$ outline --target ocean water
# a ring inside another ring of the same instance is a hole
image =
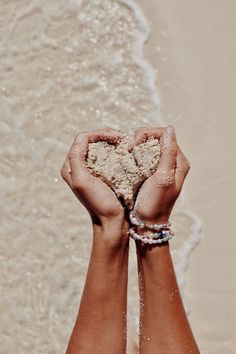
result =
[[[116,1],[108,0],[74,1],[58,0],[24,0],[12,2],[2,0],[0,18],[0,56],[1,60],[0,73],[1,77],[0,94],[0,204],[1,226],[0,251],[1,267],[0,271],[1,353],[14,353],[55,354],[64,352],[75,319],[84,282],[91,244],[91,224],[87,213],[75,198],[60,177],[60,168],[77,132],[109,126],[127,131],[139,126],[157,126],[165,124],[165,119],[161,116],[158,89],[154,70],[143,56],[145,42],[151,34],[151,28],[136,2],[128,0]],[[202,228],[201,222],[193,212],[185,208],[185,196],[183,192],[172,217],[176,235],[172,243],[172,252],[179,283],[182,290],[187,311],[191,308],[188,295],[184,290],[184,275],[188,265],[189,256],[199,242]],[[134,247],[131,246],[129,296],[129,307],[130,333],[133,341],[137,341],[138,304],[137,287],[137,274]]]

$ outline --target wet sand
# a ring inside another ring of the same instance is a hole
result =
[[[236,102],[235,98],[236,86],[235,47],[236,29],[235,15],[236,7],[235,1],[192,1],[182,0],[181,2],[161,0],[151,2],[139,1],[152,28],[152,35],[146,47],[146,55],[158,72],[157,79],[161,101],[161,110],[164,121],[175,126],[180,144],[190,161],[191,169],[186,185],[186,205],[202,219],[204,224],[204,232],[202,241],[191,256],[186,285],[191,299],[191,309],[190,320],[202,353],[227,354],[234,353],[236,344],[235,327],[236,286],[235,279],[235,249],[236,245],[235,232],[235,220],[236,172],[234,155],[236,150],[235,138],[236,124]]]

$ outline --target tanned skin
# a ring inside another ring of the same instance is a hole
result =
[[[111,189],[98,178],[91,175],[86,166],[86,158],[89,142],[106,141],[113,144],[118,142],[124,137],[122,132],[107,128],[85,133],[81,133],[76,137],[61,169],[61,174],[75,195],[87,209],[91,217],[93,233],[93,243],[85,285],[76,321],[67,348],[66,354],[126,354],[126,321],[129,242],[128,230],[130,226],[127,212]],[[139,354],[200,354],[185,313],[178,287],[167,241],[159,246],[149,246],[136,241],[141,305]],[[135,130],[133,140],[128,147],[130,151],[137,145],[144,142],[150,137],[159,139],[161,148],[161,155],[157,171],[143,183],[137,196],[134,209],[140,218],[148,224],[168,222],[175,201],[179,195],[184,181],[189,169],[189,163],[177,144],[174,128],[170,126],[166,128],[151,128],[143,127]],[[145,234],[146,230],[137,230]]]

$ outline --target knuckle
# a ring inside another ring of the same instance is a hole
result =
[[[60,170],[61,177],[64,178],[65,174],[63,165]]]
[[[191,169],[191,166],[189,161],[186,157],[186,167],[188,171]]]
[[[181,158],[180,163],[177,169],[181,175],[182,174],[185,177],[188,173],[190,169],[190,164],[188,159],[182,154],[181,153]]]
[[[188,171],[189,173],[190,167],[191,169],[190,163],[186,156],[182,153],[182,162],[183,168],[187,175]]]
[[[186,174],[190,171],[191,167],[189,162],[190,161],[186,160],[186,164],[185,171],[186,169]]]
[[[178,149],[178,153],[180,157],[180,164],[183,166],[181,167],[187,171],[189,171],[191,166],[190,167],[190,163],[188,159],[179,147],[180,146],[177,146]]]
[[[68,174],[68,173],[67,169],[65,165],[64,164],[61,168],[60,172],[61,176],[64,180],[67,180]]]

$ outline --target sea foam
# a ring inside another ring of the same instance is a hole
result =
[[[128,130],[141,126],[152,125],[157,126],[166,124],[160,113],[160,99],[154,70],[143,53],[144,47],[151,33],[151,29],[140,7],[133,1],[92,0],[88,1],[62,0],[54,1],[34,0],[17,2],[4,2],[0,16],[0,30],[3,35],[0,40],[1,74],[0,136],[2,145],[0,150],[1,172],[0,180],[1,190],[1,214],[2,218],[0,255],[1,259],[0,284],[2,317],[0,327],[2,333],[1,348],[4,353],[20,352],[26,354],[60,353],[64,351],[76,314],[85,279],[91,244],[91,226],[89,217],[60,178],[60,168],[77,133],[106,126]],[[201,223],[195,214],[186,208],[180,200],[173,216],[176,234],[172,244],[173,256],[179,283],[183,289],[185,274],[189,257],[200,238]],[[137,272],[134,248],[132,243],[129,292],[130,316],[138,323],[138,305]]]

